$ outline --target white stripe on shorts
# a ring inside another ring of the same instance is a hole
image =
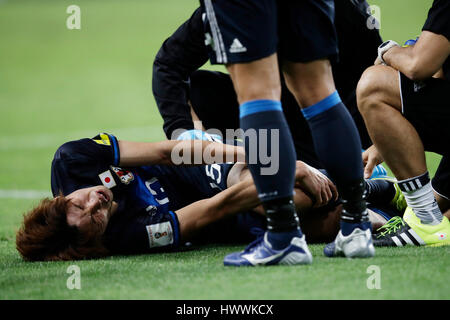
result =
[[[206,12],[209,22],[211,28],[212,34],[214,41],[214,48],[216,55],[217,62],[226,64],[228,62],[225,48],[223,40],[218,24],[214,10],[211,0],[204,0]]]

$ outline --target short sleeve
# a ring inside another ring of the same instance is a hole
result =
[[[64,196],[80,188],[86,187],[97,183],[98,176],[99,172],[103,172],[111,165],[118,165],[120,158],[120,153],[117,140],[115,136],[106,133],[102,133],[92,138],[86,138],[65,143],[57,149],[52,162],[51,175],[51,186],[53,195],[55,196],[62,192]]]
[[[435,0],[430,10],[429,11],[427,19],[423,28],[424,31],[428,31],[445,36],[450,42],[450,1],[446,0]]]

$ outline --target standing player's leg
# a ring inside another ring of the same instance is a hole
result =
[[[318,60],[307,63],[286,63],[285,73],[288,85],[296,97],[310,126],[313,137],[315,148],[319,158],[335,181],[343,201],[344,206],[341,216],[341,231],[331,252],[326,250],[327,255],[335,255],[342,252],[347,256],[354,257],[372,256],[374,252],[370,242],[371,236],[370,232],[371,228],[364,198],[364,189],[363,166],[361,156],[361,145],[357,129],[348,111],[342,102],[334,86],[329,60]]]
[[[244,265],[295,264],[311,263],[312,259],[300,228],[298,218],[293,200],[296,154],[290,131],[283,113],[280,100],[281,88],[277,58],[277,5],[275,0],[263,0],[246,1],[230,0],[216,1],[204,0],[203,5],[209,24],[206,29],[211,33],[213,48],[211,62],[225,64],[230,74],[239,102],[240,126],[244,133],[247,162],[267,217],[268,229],[263,239],[244,252],[236,253],[225,257],[224,264],[237,266]],[[265,162],[264,156],[270,156],[270,163]]]
[[[240,127],[239,120],[239,104],[233,84],[230,75],[218,71],[196,70],[190,77],[190,87],[189,96],[195,119],[200,120],[205,130],[213,129],[221,132],[222,137],[226,137],[226,130],[236,130]],[[297,155],[297,160],[301,160],[315,167],[322,167],[315,153],[311,135],[308,125],[302,114],[300,109],[295,99],[282,81],[281,99],[284,115],[290,129]],[[361,117],[361,121],[365,131],[365,126]],[[228,139],[232,140],[235,138],[231,135]],[[356,107],[356,96],[355,98],[355,109]]]
[[[343,254],[349,257],[369,257],[374,255],[374,249],[371,240],[371,227],[364,198],[364,188],[363,165],[361,155],[361,144],[358,132],[354,122],[346,107],[342,102],[334,83],[331,66],[329,59],[338,54],[336,34],[334,23],[334,2],[327,0],[315,1],[310,0],[290,3],[282,8],[283,20],[281,27],[282,36],[288,41],[282,41],[282,53],[285,60],[283,69],[288,87],[295,96],[310,127],[317,155],[336,184],[343,200],[344,206],[341,217],[341,231],[333,244],[325,248],[325,254],[333,256]],[[293,38],[299,39],[299,44],[293,46],[289,40]]]
[[[265,251],[267,246],[277,251],[289,248],[292,240],[303,238],[293,199],[296,154],[289,128],[283,114],[280,100],[281,92],[277,59],[276,53],[268,57],[250,63],[229,65],[227,68],[234,83],[240,106],[240,127],[247,133],[255,130],[256,135],[248,134],[249,137],[257,137],[256,141],[250,139],[245,142],[247,156],[247,160],[251,159],[251,152],[257,152],[256,164],[248,161],[249,168],[254,180],[267,217],[268,229],[265,239],[262,243],[263,247],[259,251]],[[281,257],[278,252],[273,254],[274,259],[268,259],[270,255],[258,257],[259,253],[256,249],[252,257],[248,255],[244,258],[239,254],[234,254],[225,258],[225,264],[231,265],[280,263]],[[261,148],[264,144],[268,146],[268,150],[275,161],[278,161],[276,172],[266,175],[263,171],[265,166],[262,162],[261,155]],[[282,261],[290,264],[308,263],[312,260],[309,255],[304,258]],[[275,132],[279,133],[277,141],[273,141],[271,137]],[[260,134],[263,130],[268,130],[267,138]],[[276,154],[273,150],[279,150],[283,152],[283,156]],[[274,143],[278,144],[275,149]]]

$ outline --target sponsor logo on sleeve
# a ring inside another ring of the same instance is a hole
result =
[[[98,144],[110,146],[111,144],[111,143],[110,139],[108,135],[103,133],[104,134],[97,135],[99,136],[95,137],[100,139],[92,139]]]
[[[173,231],[172,227],[170,222],[165,222],[161,223],[148,225],[146,227],[149,239],[149,248],[165,246],[172,244],[174,242]]]

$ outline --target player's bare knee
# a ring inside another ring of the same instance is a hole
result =
[[[250,101],[259,100],[274,100],[278,101],[281,97],[281,86],[275,84],[271,84],[266,82],[259,83],[253,82],[255,83],[248,83],[240,88],[236,88],[237,90],[238,100],[240,104]]]
[[[357,96],[358,108],[362,115],[368,112],[373,110],[378,104],[377,102],[382,101],[382,96],[385,92],[384,74],[384,70],[378,66],[372,66],[367,69],[363,74],[359,80],[356,92]]]

